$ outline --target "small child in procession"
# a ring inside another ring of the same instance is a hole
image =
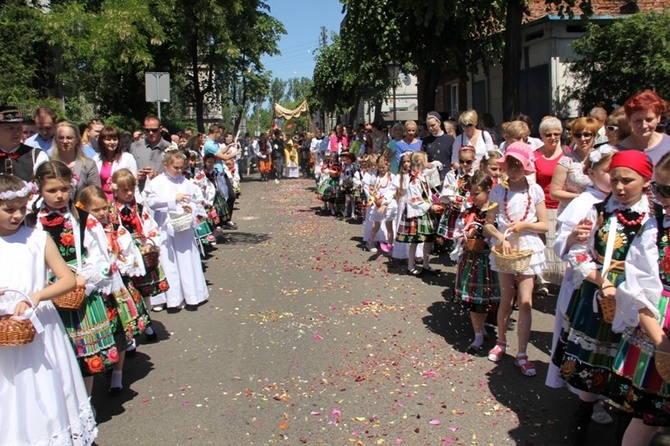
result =
[[[493,188],[497,185],[501,179],[502,174],[501,165],[497,162],[503,155],[499,151],[495,150],[491,150],[485,154],[480,162],[479,169],[485,173],[492,178],[493,182]]]
[[[455,226],[461,212],[461,208],[467,196],[466,186],[471,176],[475,171],[473,167],[475,160],[475,149],[471,146],[462,146],[459,151],[459,167],[449,172],[445,177],[440,196],[440,201],[446,204],[445,210],[440,219],[438,230],[438,235],[447,240],[453,240]]]
[[[136,202],[135,192],[138,181],[129,169],[119,169],[112,176],[112,188],[114,192],[114,199],[110,220],[116,231],[123,229],[129,233],[135,245],[143,252],[158,248],[160,244],[160,234],[157,224],[148,211],[140,204]],[[153,269],[144,264],[145,275],[124,277],[124,280],[130,279],[135,287],[149,304],[153,311],[163,311],[166,300],[165,292],[170,287],[160,264]],[[149,324],[144,331],[148,342],[157,342],[157,336]],[[131,348],[126,353],[129,357]]]
[[[184,178],[181,173],[185,163],[185,156],[177,151],[169,151],[164,154],[164,172],[152,180],[143,191],[144,202],[154,213],[154,217],[161,232],[160,261],[170,285],[166,293],[168,308],[181,309],[185,303],[190,310],[196,310],[198,305],[210,298],[201,264],[200,257],[194,231],[197,227],[197,208],[203,200],[202,194],[199,188]]]
[[[51,300],[75,289],[76,279],[61,255],[58,247],[46,232],[23,225],[28,205],[34,186],[12,175],[0,175],[0,258],[12,260],[4,262],[0,277],[0,315],[9,315],[18,320],[30,320],[36,330],[33,341],[22,345],[0,347],[0,397],[3,409],[0,418],[0,445],[64,444],[78,446],[92,445],[98,433],[89,398],[72,346],[68,339],[63,323]],[[44,286],[48,270],[56,280],[50,285]]]
[[[145,270],[140,251],[134,243],[129,232],[123,228],[114,228],[109,218],[110,212],[110,204],[105,193],[100,187],[93,185],[87,187],[81,191],[78,204],[87,212],[98,220],[105,231],[108,241],[108,253],[112,262],[110,276],[112,284],[109,294],[104,295],[107,308],[108,318],[116,335],[116,342],[120,357],[113,367],[109,392],[110,396],[117,396],[123,392],[122,376],[125,357],[127,348],[134,347],[134,338],[143,334],[151,322],[141,295],[130,280],[124,280],[123,276],[141,276],[145,274]]]
[[[489,207],[489,195],[493,186],[493,179],[482,171],[475,171],[464,188],[468,191],[469,199],[457,222],[455,231],[457,237],[461,237],[462,241],[454,291],[454,300],[464,306],[469,312],[474,334],[474,339],[467,349],[471,354],[481,350],[485,336],[485,322],[488,314],[495,313],[500,301],[500,291],[498,274],[490,268],[490,249],[483,233]]]
[[[507,348],[507,333],[515,290],[515,278],[518,282],[518,289],[516,293],[519,316],[517,327],[518,346],[515,361],[524,376],[535,376],[537,372],[534,364],[529,360],[526,352],[530,337],[532,320],[532,295],[535,275],[540,273],[545,266],[544,247],[540,234],[546,233],[548,229],[548,220],[542,187],[536,184],[529,184],[526,176],[535,172],[532,148],[523,142],[515,142],[507,148],[505,154],[498,162],[507,176],[507,183],[501,183],[494,187],[489,197],[491,204],[486,220],[484,234],[491,239],[491,246],[498,246],[505,255],[510,255],[513,246],[532,251],[528,268],[523,271],[510,271],[498,266],[493,251],[490,256],[491,268],[498,273],[501,291],[501,300],[498,311],[498,339],[494,348],[489,351],[488,359],[496,363],[502,360]]]
[[[83,302],[78,309],[69,309],[59,308],[60,315],[77,357],[88,393],[92,391],[94,374],[103,372],[105,368],[117,362],[120,353],[116,346],[114,330],[109,321],[104,296],[110,294],[112,285],[110,274],[112,270],[112,264],[107,251],[107,238],[100,223],[86,212],[75,207],[71,199],[71,191],[75,186],[72,170],[60,161],[49,161],[39,165],[35,174],[35,178],[41,198],[33,203],[33,212],[30,216],[30,221],[36,228],[45,230],[57,245],[59,253],[70,267],[76,271],[78,288],[85,287],[83,291],[85,295]]]

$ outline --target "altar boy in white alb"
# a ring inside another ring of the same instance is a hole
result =
[[[170,286],[169,290],[165,293],[168,308],[180,308],[185,304],[192,309],[196,309],[198,304],[207,300],[209,296],[194,232],[198,225],[196,216],[199,208],[204,201],[201,190],[182,175],[186,157],[180,152],[174,150],[164,152],[164,173],[158,176],[145,186],[143,193],[145,205],[151,209],[162,234],[160,261]],[[183,227],[183,214],[190,214],[192,218],[189,227]],[[151,301],[155,305],[162,303]]]

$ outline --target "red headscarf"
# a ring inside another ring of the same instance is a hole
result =
[[[648,156],[643,152],[632,149],[618,152],[613,155],[609,168],[611,170],[617,167],[628,167],[647,179],[651,179],[653,175],[653,165]]]

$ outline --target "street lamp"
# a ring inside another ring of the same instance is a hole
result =
[[[396,106],[396,88],[397,80],[401,66],[400,64],[394,61],[388,63],[387,67],[389,75],[393,83],[392,87],[393,89],[393,119],[394,123],[397,122],[397,118],[396,113],[397,113]]]

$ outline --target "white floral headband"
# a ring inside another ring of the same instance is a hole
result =
[[[614,150],[613,149],[610,145],[605,144],[594,150],[593,150],[589,156],[589,159],[592,164],[600,161],[603,155],[605,155],[610,153]]]
[[[37,192],[35,185],[31,182],[24,182],[25,184],[23,188],[17,191],[7,191],[0,193],[0,200],[4,201],[7,200],[13,200],[19,198],[25,198]]]

